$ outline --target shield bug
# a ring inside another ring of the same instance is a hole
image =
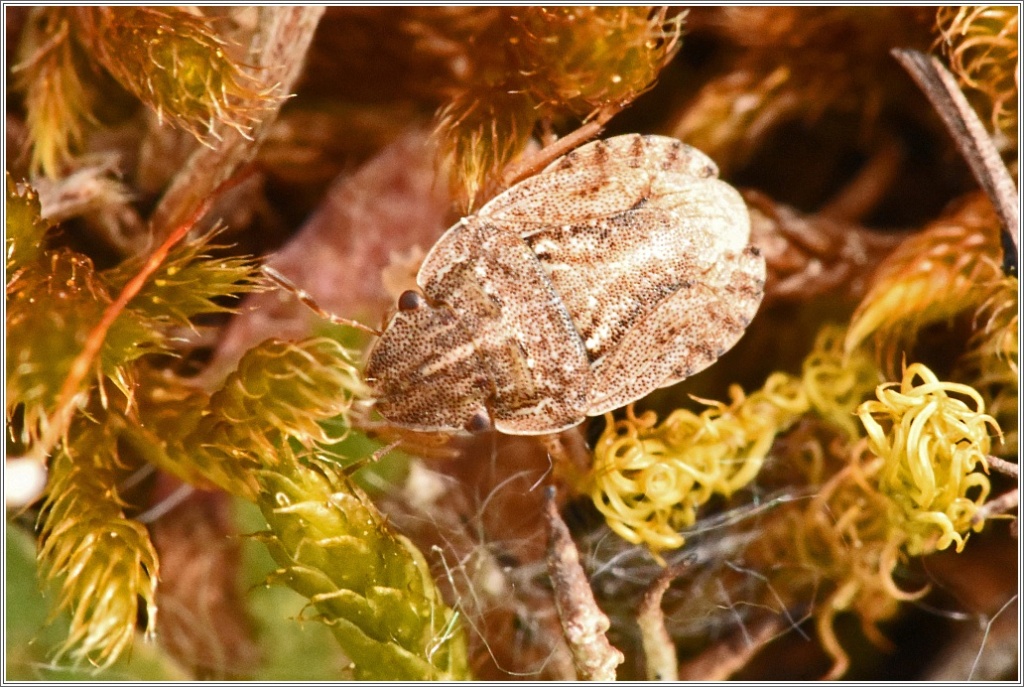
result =
[[[764,258],[749,243],[750,224],[746,206],[737,191],[717,177],[718,169],[707,156],[677,140],[660,136],[624,135],[587,144],[556,160],[540,173],[513,186],[449,229],[427,254],[417,276],[418,291],[406,291],[370,354],[365,372],[381,414],[396,425],[419,430],[495,429],[506,434],[541,434],[563,430],[681,380],[706,367],[738,341],[761,302],[765,274]]]

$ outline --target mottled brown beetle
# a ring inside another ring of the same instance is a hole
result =
[[[417,430],[495,429],[506,434],[541,434],[562,430],[684,379],[709,365],[739,340],[762,300],[765,262],[749,241],[749,216],[743,200],[733,188],[717,178],[718,168],[705,154],[670,137],[626,135],[590,143],[560,158],[538,174],[515,185],[445,232],[427,255],[416,279],[421,292],[407,291],[370,354],[365,373],[381,414],[394,424]]]

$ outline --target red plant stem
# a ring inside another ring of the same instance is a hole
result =
[[[83,348],[74,360],[58,394],[55,417],[37,443],[31,449],[28,456],[43,462],[50,453],[59,439],[68,429],[75,410],[75,398],[101,350],[110,328],[131,300],[139,293],[146,282],[165,260],[173,247],[184,238],[195,225],[210,209],[215,199],[225,191],[235,186],[250,174],[244,173],[227,180],[200,202],[190,215],[168,235],[161,245],[156,248],[139,271],[124,287],[115,301],[106,308],[101,319],[90,332]]]
[[[502,184],[506,189],[524,179],[535,174],[552,161],[599,134],[605,125],[612,117],[623,109],[624,105],[615,104],[604,107],[595,112],[593,118],[572,132],[552,143],[536,153],[509,166],[502,175]]]

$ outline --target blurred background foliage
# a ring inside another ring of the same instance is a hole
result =
[[[7,678],[12,679],[573,679],[582,655],[559,621],[567,602],[608,617],[598,628],[622,654],[618,678],[743,679],[1008,679],[1018,674],[1016,490],[1019,290],[996,215],[925,97],[888,52],[894,47],[929,51],[948,65],[1016,180],[1018,169],[1018,9],[1014,7],[564,7],[202,7],[7,7],[6,312]],[[764,303],[742,341],[712,368],[629,407],[553,437],[443,436],[400,431],[375,414],[360,375],[367,334],[322,320],[259,273],[263,261],[304,289],[326,310],[378,327],[442,230],[504,188],[543,145],[603,127],[605,136],[633,132],[673,135],[706,152],[749,203],[753,239],[769,264]],[[552,486],[593,595],[561,587],[548,574],[544,486]]]

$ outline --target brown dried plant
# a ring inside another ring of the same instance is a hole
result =
[[[458,57],[462,65],[453,96],[439,113],[437,131],[442,154],[451,161],[453,191],[463,199],[463,208],[471,209],[479,202],[481,194],[492,195],[496,174],[523,152],[538,123],[550,124],[568,117],[593,117],[604,108],[619,110],[651,87],[659,72],[678,50],[683,13],[670,18],[665,8],[571,8],[489,9],[467,16],[453,15],[449,24],[422,24],[423,40],[462,51]]]
[[[937,11],[937,23],[942,51],[948,57],[951,69],[968,91],[980,95],[984,102],[982,106],[989,114],[992,129],[1005,137],[1011,148],[1016,148],[1018,135],[1019,47],[1017,42],[1019,6],[946,6]]]

